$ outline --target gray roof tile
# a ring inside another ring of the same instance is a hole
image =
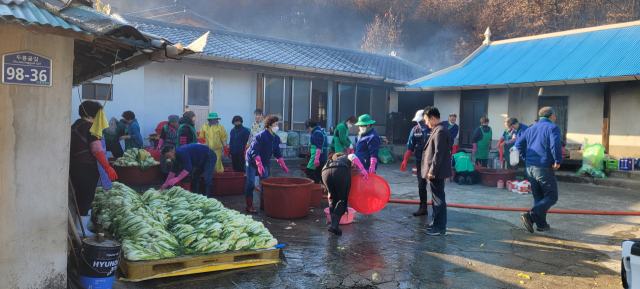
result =
[[[126,20],[130,22],[139,30],[164,37],[173,42],[190,43],[207,31],[211,32],[204,50],[202,54],[214,56],[307,67],[370,75],[405,81],[409,81],[423,76],[429,73],[429,70],[408,61],[392,56],[372,53],[356,50],[328,46],[235,32],[177,24],[135,17],[125,16]]]

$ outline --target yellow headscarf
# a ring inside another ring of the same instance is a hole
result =
[[[99,139],[101,139],[103,135],[103,130],[109,127],[109,125],[103,109],[100,109],[94,118],[94,121],[90,129],[90,133]]]

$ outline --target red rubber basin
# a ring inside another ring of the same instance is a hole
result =
[[[497,187],[497,183],[500,179],[506,182],[508,180],[515,180],[518,172],[517,170],[499,169],[482,169],[478,171],[481,175],[481,182],[483,186]]]
[[[308,215],[311,196],[311,188],[314,182],[310,179],[296,178],[269,178],[261,181],[263,187],[263,191],[265,206],[265,212],[267,216],[275,218],[288,219],[302,218]]]
[[[156,134],[159,136],[160,136],[162,131],[164,128],[164,126],[168,124],[168,121],[162,121],[164,122],[160,122],[157,126],[155,130]]]
[[[319,184],[313,184],[311,188],[311,195],[309,205],[311,207],[320,207],[322,199],[323,191],[323,186]]]
[[[145,149],[154,159],[155,161],[160,162],[161,160],[161,152],[151,147],[149,147]]]
[[[234,167],[224,167],[224,171],[225,173],[228,172],[235,172],[233,168]]]
[[[160,165],[153,165],[147,171],[142,171],[139,167],[127,166],[112,166],[118,177],[117,181],[126,185],[149,185],[154,183],[158,180],[158,176],[160,173]]]
[[[247,178],[245,173],[226,172],[224,173],[215,173],[213,174],[211,194],[215,196],[230,195],[245,195],[245,187]]]

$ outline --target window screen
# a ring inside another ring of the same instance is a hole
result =
[[[385,135],[386,133],[387,104],[387,89],[383,88],[373,87],[372,92],[371,111],[370,116],[371,114],[372,119],[376,121],[375,126],[376,131],[381,135]]]
[[[188,78],[188,105],[205,106],[209,106],[210,92],[210,82],[208,79]]]
[[[370,114],[371,102],[371,89],[370,87],[362,86],[358,85],[357,89],[356,108],[356,116],[359,116],[365,114]]]
[[[112,91],[110,91],[111,84],[101,84],[95,83],[93,84],[86,84],[82,86],[82,98],[90,100],[107,100],[112,101]]]
[[[281,120],[283,116],[283,107],[284,85],[284,81],[283,77],[279,76],[265,76],[264,106],[266,115],[277,115]]]
[[[338,123],[344,121],[350,116],[355,115],[355,84],[340,84],[339,93],[339,108],[338,106],[339,113],[339,118]]]
[[[292,115],[293,125],[293,129],[296,130],[304,129],[304,122],[309,119],[310,115],[310,102],[311,82],[310,80],[300,79],[294,78],[293,85],[293,106]]]

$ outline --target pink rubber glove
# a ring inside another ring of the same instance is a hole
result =
[[[168,184],[170,180],[171,180],[175,177],[175,173],[171,172],[168,175],[168,176],[165,182],[159,189],[159,190],[163,190],[169,186],[169,184]]]
[[[255,159],[259,175],[262,177],[265,170],[262,163],[260,155],[259,157],[258,155]]]
[[[168,185],[170,186],[174,186],[175,184],[179,182],[190,173],[184,169],[178,176],[168,181]]]
[[[477,143],[473,143],[473,154],[476,155],[477,155]]]
[[[375,174],[376,166],[377,162],[377,158],[372,157],[370,160],[370,167],[368,173],[371,174]]]
[[[187,137],[185,136],[181,136],[180,138],[180,142],[181,146],[183,146],[187,144]]]
[[[354,163],[358,169],[363,176],[363,179],[369,179],[367,171],[365,170],[362,164],[358,158],[354,158],[352,161],[353,165]]]
[[[163,139],[159,139],[158,144],[157,150],[160,151],[161,151],[161,150],[163,146],[164,141]]]
[[[317,149],[315,154],[314,165],[315,167],[319,167],[320,165],[320,161],[319,161],[322,151],[319,149]]]
[[[285,174],[289,174],[290,172],[290,171],[287,167],[285,163],[283,158],[279,158],[277,161],[280,165],[282,169]]]

